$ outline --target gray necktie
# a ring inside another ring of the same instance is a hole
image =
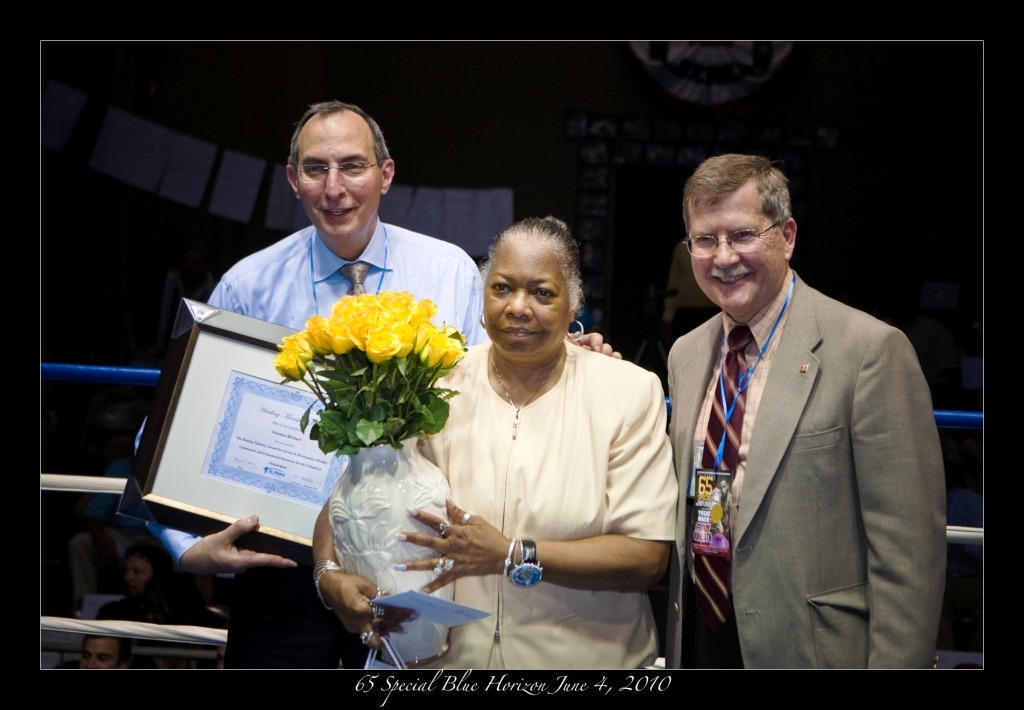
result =
[[[341,266],[340,271],[351,283],[348,295],[362,295],[366,293],[363,281],[369,268],[369,263],[358,261]]]

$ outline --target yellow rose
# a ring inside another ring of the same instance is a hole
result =
[[[274,364],[276,369],[282,377],[289,380],[296,381],[301,380],[306,372],[306,362],[302,360],[297,352],[291,349],[282,351],[275,357]]]
[[[359,350],[366,351],[368,334],[376,325],[376,314],[371,310],[362,308],[350,312],[344,322],[344,330],[345,336]]]
[[[347,336],[346,317],[340,317],[337,313],[333,313],[326,322],[326,328],[329,334],[331,350],[335,355],[342,355],[350,351],[353,347],[353,343]]]
[[[306,333],[307,339],[314,352],[318,355],[324,355],[331,354],[333,351],[331,334],[328,328],[326,320],[318,315],[314,315],[309,318],[306,323]]]
[[[314,357],[313,349],[308,341],[306,331],[301,331],[290,336],[283,338],[283,345],[279,346],[282,350],[294,350],[306,363]]]
[[[442,367],[446,369],[450,369],[462,359],[465,355],[465,351],[459,346],[454,343],[456,342],[450,339],[454,347],[451,347],[446,351],[442,360]]]
[[[440,364],[442,367],[446,359],[450,359],[449,354],[453,345],[457,347],[456,343],[446,336],[439,330],[435,329],[430,334],[427,346],[420,354],[420,358],[424,363],[430,367],[434,367]]]
[[[336,302],[332,309],[332,316],[344,317],[355,305],[356,301],[356,297],[352,296],[345,296]]]
[[[305,331],[283,338],[283,345],[279,346],[282,350],[275,358],[275,367],[284,378],[296,381],[302,379],[307,369],[307,364],[314,356],[313,351],[305,336]]]
[[[464,355],[464,351],[460,341],[452,338],[447,333],[447,328],[439,328],[435,334],[431,336],[430,345],[429,345],[431,353],[430,360],[435,364],[439,363],[444,369],[451,369]]]
[[[415,326],[430,324],[431,320],[437,313],[438,307],[434,302],[428,299],[420,299],[412,309],[411,324]]]
[[[466,341],[464,335],[454,326],[446,325],[442,328],[443,333],[451,339],[455,340],[464,345]]]
[[[412,310],[414,303],[414,297],[409,292],[397,292],[385,291],[378,294],[378,303],[385,318],[391,322],[396,323],[409,323],[412,316]]]
[[[381,364],[389,360],[398,354],[402,348],[402,343],[392,330],[386,328],[378,328],[369,332],[366,342],[366,353],[368,358],[375,363]]]
[[[431,335],[435,330],[433,326],[428,324],[419,326],[416,331],[415,338],[413,342],[412,352],[420,357],[423,362],[426,362],[427,355],[424,351],[428,348]]]
[[[412,350],[416,340],[417,331],[412,326],[403,323],[393,326],[391,330],[401,343],[401,348],[395,357],[406,358]]]

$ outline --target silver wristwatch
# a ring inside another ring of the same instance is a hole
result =
[[[509,579],[515,585],[521,587],[533,587],[541,581],[543,570],[537,557],[536,542],[523,538],[520,542],[521,551],[520,562],[509,571]]]

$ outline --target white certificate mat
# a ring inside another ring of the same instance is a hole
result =
[[[323,507],[341,470],[341,460],[334,455],[322,453],[316,442],[300,430],[299,423],[304,412],[313,404],[314,412],[324,408],[318,399],[309,393],[232,370],[222,400],[214,432],[208,447],[201,475],[263,492],[269,495],[306,504],[318,510]]]

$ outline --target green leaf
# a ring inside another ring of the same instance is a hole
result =
[[[383,422],[387,417],[387,407],[381,402],[374,403],[374,405],[370,414],[370,420],[374,422]]]
[[[350,399],[354,397],[356,393],[356,389],[352,386],[345,383],[335,382],[325,382],[320,385],[327,394],[330,401],[334,403],[335,407],[339,409],[346,407]]]
[[[352,378],[349,373],[348,373],[343,370],[324,370],[317,373],[321,380],[327,379],[342,382],[349,383]]]
[[[417,415],[426,422],[432,425],[434,422],[434,418],[433,414],[428,406],[424,405],[420,405],[416,407],[415,411]]]
[[[370,446],[383,435],[384,425],[380,422],[372,422],[361,418],[356,426],[356,433],[358,437],[366,446]]]
[[[405,438],[401,436],[404,432],[404,430],[406,424],[406,420],[398,417],[392,417],[385,422],[385,429],[389,434],[389,435],[398,439]]]
[[[394,361],[396,364],[398,370],[404,377],[406,374],[408,366],[408,362],[407,358],[396,358]]]
[[[346,420],[345,425],[345,430],[348,443],[352,445],[357,445],[361,443],[357,434],[356,430],[359,420],[355,416]]]
[[[301,418],[299,423],[300,427],[300,431],[305,432],[307,426],[309,422],[309,417],[312,407],[318,402],[314,401],[310,405],[305,411]]]
[[[361,377],[367,370],[368,368],[364,367],[354,371],[350,373],[350,377],[355,378]]]
[[[331,410],[323,410],[320,415],[320,424],[323,434],[329,439],[337,441],[340,445],[348,441],[345,431],[345,419],[339,412]],[[321,442],[324,440],[324,436],[320,438]],[[323,449],[322,443],[320,448]]]
[[[319,423],[314,423],[310,429],[309,436],[310,440],[318,441],[320,433],[320,427]]]
[[[423,431],[428,434],[436,434],[443,428],[449,416],[450,406],[446,401],[438,397],[432,397],[428,403],[426,408],[430,415],[429,418],[425,416]]]

